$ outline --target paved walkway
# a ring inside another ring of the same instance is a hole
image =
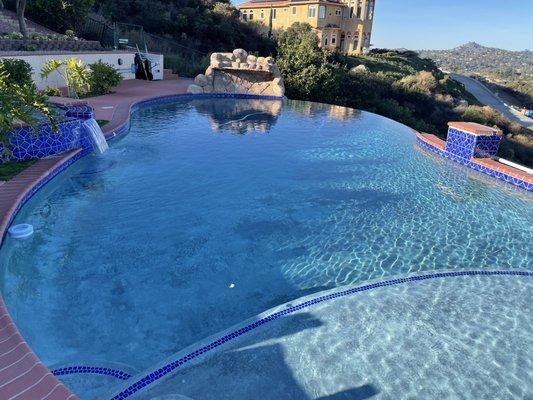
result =
[[[453,73],[449,75],[454,79],[464,84],[466,89],[478,99],[482,104],[487,105],[502,113],[507,118],[511,121],[517,123],[526,128],[533,129],[533,120],[507,106],[493,93],[484,85],[480,82],[474,79],[464,75]]]
[[[0,295],[0,399],[19,400],[73,400],[77,399],[39,360],[26,343],[18,331],[9,314]],[[111,121],[104,127],[104,133],[110,133],[126,124],[129,118],[131,106],[138,101],[177,94],[185,93],[191,80],[175,80],[151,82],[131,80],[123,82],[113,94],[87,99],[87,103],[94,107],[96,118]],[[40,160],[9,181],[0,186],[0,244],[18,205],[26,195],[38,185],[40,181],[82,150],[78,149],[61,155]],[[63,103],[72,103],[72,99],[57,99]]]
[[[77,100],[61,97],[51,97],[52,102],[65,105],[74,104],[88,104],[94,108],[96,119],[109,121],[102,129],[105,134],[112,132],[126,124],[129,118],[131,106],[140,101],[179,94],[185,94],[189,85],[194,81],[190,79],[175,79],[171,80],[155,81],[127,80],[122,82],[120,86],[116,88],[114,93],[106,95]]]

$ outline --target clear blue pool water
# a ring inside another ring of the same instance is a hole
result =
[[[16,221],[34,224],[36,234],[25,242],[7,238],[0,252],[3,295],[15,321],[33,349],[50,367],[82,363],[120,363],[139,371],[193,343],[271,307],[314,292],[381,277],[443,269],[528,269],[533,265],[533,196],[420,150],[411,129],[381,117],[344,108],[295,101],[279,102],[222,99],[180,102],[143,109],[133,115],[130,133],[114,143],[105,155],[85,157],[34,196],[17,216]]]
[[[162,384],[155,384],[137,396],[135,400],[182,400],[171,395],[180,394],[195,400],[215,399],[220,400],[255,399],[259,392],[264,400],[292,399],[297,400],[313,400],[492,399],[521,400],[533,398],[533,361],[531,356],[533,316],[533,279],[529,277],[505,276],[470,276],[441,278],[389,287],[383,287],[328,301],[300,310],[277,321],[266,328],[253,331],[177,370]]]

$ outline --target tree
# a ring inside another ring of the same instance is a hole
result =
[[[83,22],[94,4],[94,0],[32,0],[28,5],[27,14],[33,19],[41,23],[50,28],[63,33],[66,30],[74,30],[79,22]]]
[[[16,7],[16,11],[19,24],[19,28],[20,32],[23,36],[25,39],[29,37],[28,36],[25,18],[25,10],[27,2],[27,0],[17,0]]]
[[[343,72],[329,61],[329,53],[319,48],[319,38],[308,23],[296,23],[278,34],[278,53],[277,62],[283,74],[288,97],[297,99],[332,102],[343,80]]]

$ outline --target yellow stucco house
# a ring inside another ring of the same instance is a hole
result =
[[[238,6],[243,20],[248,21],[256,21],[263,25],[275,34],[276,30],[286,28],[297,22],[307,22],[316,30],[322,47],[330,49],[337,49],[342,52],[359,54],[365,49],[370,47],[370,42],[374,12],[375,0],[251,0]]]

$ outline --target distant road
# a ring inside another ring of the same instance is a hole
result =
[[[533,120],[511,108],[506,105],[492,92],[484,85],[478,81],[474,79],[464,75],[453,73],[449,73],[453,79],[462,83],[465,85],[466,90],[473,94],[477,99],[481,103],[489,106],[500,112],[511,121],[519,124],[526,128],[533,130]]]

